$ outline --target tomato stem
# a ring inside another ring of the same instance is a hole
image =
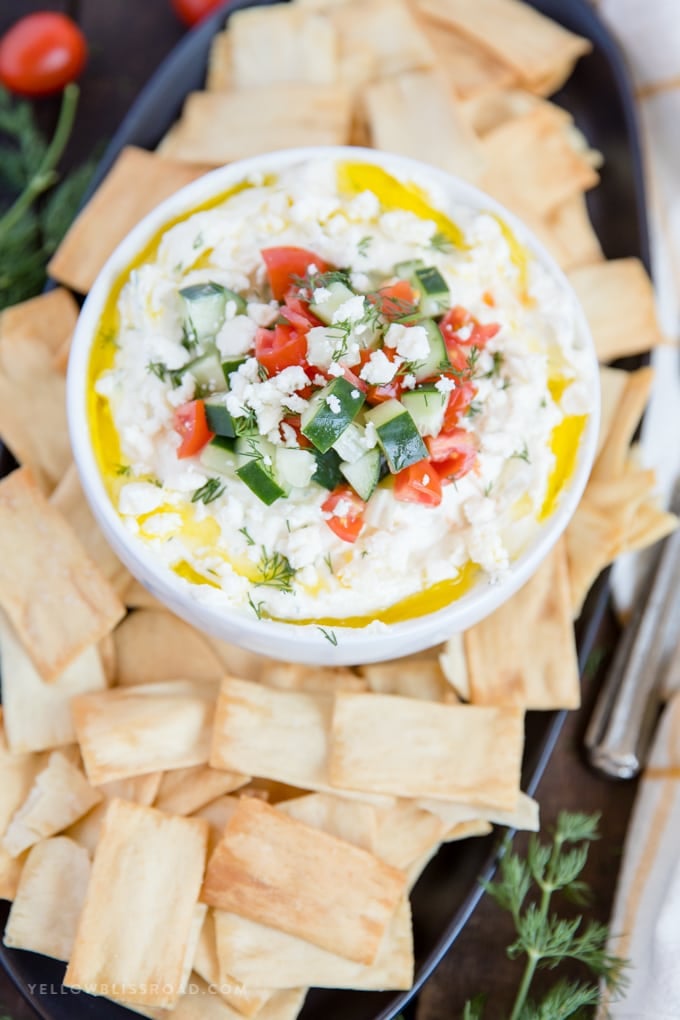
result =
[[[0,244],[41,194],[53,186],[57,179],[56,167],[63,154],[72,130],[79,96],[79,87],[72,83],[65,87],[56,128],[51,141],[37,169],[23,191],[0,218]]]

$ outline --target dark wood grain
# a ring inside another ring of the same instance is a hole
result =
[[[168,0],[82,0],[78,3],[46,3],[42,0],[4,0],[0,6],[0,32],[4,31],[16,18],[33,10],[77,8],[90,48],[90,59],[81,83],[82,90],[77,127],[65,158],[68,165],[78,164],[109,139],[148,77],[185,31],[174,16]],[[584,764],[581,752],[582,735],[598,680],[591,678],[586,684],[584,708],[570,715],[538,792],[544,826],[551,826],[561,809],[602,812],[602,839],[591,850],[586,877],[595,892],[589,915],[604,921],[609,917],[627,822],[635,791],[634,784],[616,784],[596,777]],[[504,915],[485,897],[445,961],[426,986],[414,1011],[417,1020],[452,1020],[460,1016],[465,999],[481,991],[489,994],[489,1020],[498,1020],[507,1015],[519,977],[520,967],[505,958],[505,950],[512,933]],[[18,994],[5,974],[0,971],[0,1020],[4,1011],[14,1020],[34,1020],[35,1013]],[[41,120],[47,129],[56,115],[57,101],[48,98],[37,103]],[[616,636],[610,625],[601,636],[601,643],[610,643]]]

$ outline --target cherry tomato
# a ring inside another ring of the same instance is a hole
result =
[[[394,484],[394,495],[397,500],[422,504],[430,506],[438,506],[441,502],[442,496],[441,481],[436,466],[435,468],[429,460],[425,459],[409,466],[396,474]]]
[[[367,504],[347,485],[342,485],[334,489],[322,504],[321,509],[330,515],[325,522],[339,538],[350,543],[355,542],[363,527],[364,521],[363,515]],[[334,511],[340,505],[341,512],[338,516]]]
[[[493,338],[500,330],[500,325],[496,323],[483,324],[478,322],[468,311],[460,306],[455,306],[446,313],[439,325],[446,344],[449,351],[452,345],[459,346],[483,348],[489,340]],[[470,333],[461,337],[460,333],[466,326]]]
[[[223,4],[225,0],[171,0],[171,6],[178,17],[187,25],[191,27],[196,24]]]
[[[311,265],[315,266],[320,273],[325,273],[330,268],[328,264],[312,252],[303,248],[290,246],[281,246],[261,250],[261,254],[266,266],[267,273],[273,296],[277,301],[283,301],[289,289],[294,282],[292,277],[305,277]]]
[[[18,20],[5,34],[0,42],[0,82],[13,92],[28,96],[42,96],[61,90],[81,74],[87,60],[87,45],[84,35],[74,21],[62,13],[45,11],[28,15]]]
[[[176,411],[174,418],[174,429],[180,436],[182,441],[177,451],[177,455],[180,459],[192,456],[199,452],[214,436],[208,426],[204,403],[201,399],[182,404]]]
[[[265,368],[270,376],[282,371],[286,368],[301,364],[307,355],[307,346],[306,333],[290,325],[280,324],[273,329],[258,328],[255,339],[255,356],[260,364]]]
[[[407,281],[400,280],[395,283],[381,287],[378,292],[381,312],[386,319],[392,321],[413,313],[416,309],[418,298],[417,293]]]
[[[446,431],[454,429],[457,425],[460,414],[471,404],[477,391],[473,383],[468,381],[463,383],[458,382],[454,389],[450,391],[447,405],[442,426],[442,430]]]
[[[452,456],[462,453],[476,456],[477,452],[476,440],[472,434],[461,428],[455,428],[445,431],[441,431],[437,436],[426,436],[424,440],[430,454],[430,458],[436,463],[443,462]]]
[[[280,316],[290,324],[306,331],[308,329],[314,326],[319,326],[323,325],[322,321],[315,316],[309,309],[308,304],[288,293],[285,303],[280,310]]]
[[[477,455],[477,448],[474,436],[462,429],[455,428],[446,432],[442,432],[437,436],[425,438],[425,442],[435,469],[443,485],[463,477],[472,468],[475,463]]]

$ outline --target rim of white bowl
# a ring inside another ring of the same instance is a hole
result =
[[[586,318],[563,271],[536,237],[516,216],[478,188],[426,163],[373,149],[347,146],[323,146],[281,150],[252,157],[213,170],[166,199],[140,221],[115,249],[98,275],[80,313],[71,348],[67,380],[68,423],[74,458],[86,497],[105,536],[128,569],[157,598],[185,620],[207,632],[261,654],[305,663],[345,665],[383,661],[433,646],[478,622],[508,599],[529,579],[564,531],[582,496],[594,459],[599,427],[600,404],[595,347]],[[283,169],[292,164],[325,159],[371,163],[402,179],[441,187],[449,200],[499,215],[566,293],[571,295],[577,329],[584,349],[589,352],[593,406],[580,442],[575,468],[559,494],[557,506],[498,584],[492,584],[482,575],[470,590],[439,610],[396,623],[349,627],[251,618],[241,610],[211,606],[197,597],[199,587],[178,577],[155,557],[153,551],[127,531],[107,492],[91,440],[87,407],[88,380],[91,347],[112,286],[154,235],[170,221],[192,210],[251,175]]]

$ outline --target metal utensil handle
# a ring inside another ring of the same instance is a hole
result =
[[[594,767],[608,775],[617,778],[631,778],[641,770],[647,752],[658,708],[658,691],[662,668],[669,644],[680,629],[680,532],[676,531],[665,540],[647,598],[637,611],[622,638],[601,692],[585,738],[590,760]]]

